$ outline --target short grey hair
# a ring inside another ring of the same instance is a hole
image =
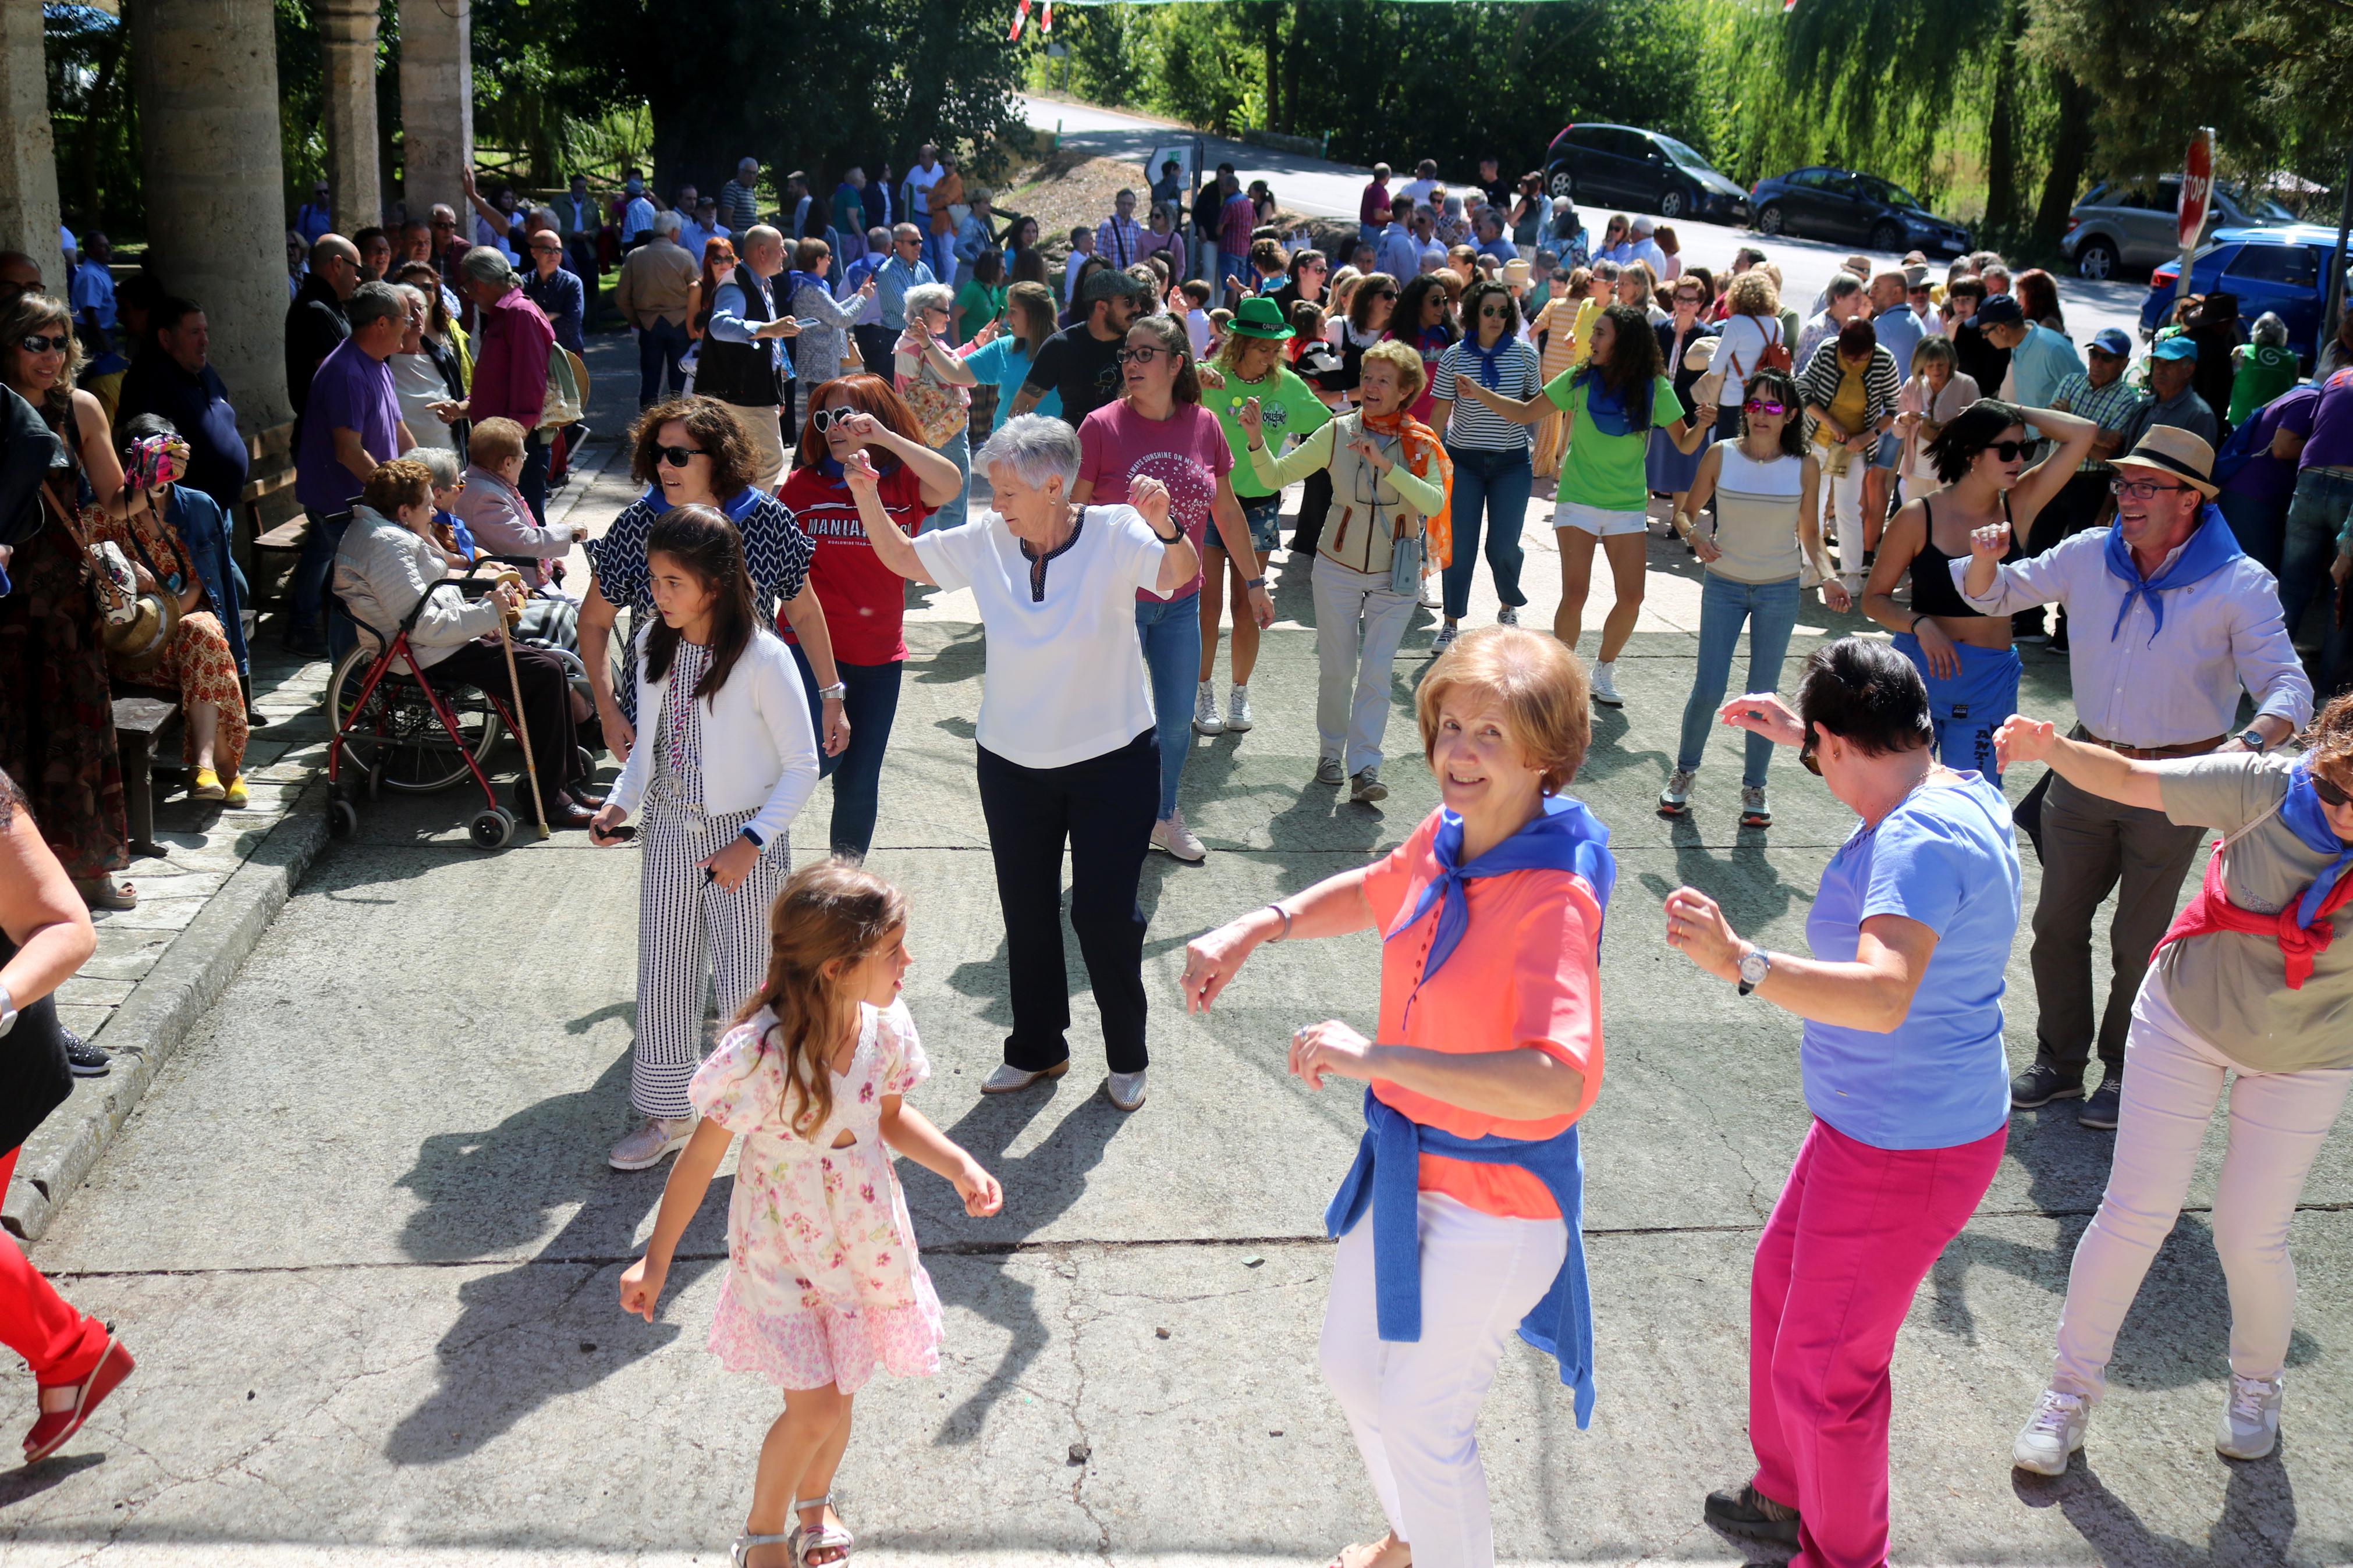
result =
[[[1078,433],[1069,423],[1052,416],[1029,414],[1010,417],[997,427],[973,459],[976,468],[985,471],[1000,465],[1009,468],[1027,484],[1042,489],[1050,479],[1060,478],[1066,490],[1076,486],[1082,455]]]
[[[936,283],[916,285],[905,290],[903,300],[903,313],[911,319],[933,310],[953,310],[954,291],[947,284]]]
[[[2265,311],[2252,324],[2250,337],[2254,344],[2284,347],[2288,342],[2289,330],[2284,321],[2274,312]]]
[[[657,214],[651,226],[652,232],[675,236],[681,231],[683,221],[675,209],[667,209]]]
[[[429,319],[432,303],[427,298],[422,289],[412,284],[405,283],[393,283],[389,286],[412,308],[427,310]]]
[[[431,471],[435,488],[448,488],[457,484],[460,477],[460,468],[457,452],[451,447],[419,444],[402,456],[422,462]]]
[[[380,320],[395,320],[406,324],[407,313],[406,302],[395,286],[379,281],[362,282],[344,304],[344,312],[348,325],[354,333]]]
[[[544,205],[533,207],[530,211],[530,217],[548,229],[560,231],[560,225],[557,215],[553,207]]]
[[[500,286],[509,285],[513,279],[512,267],[505,253],[496,246],[472,247],[461,260],[459,268],[468,281]]]
[[[1833,274],[1828,284],[1825,293],[1826,300],[1841,300],[1864,291],[1864,283],[1852,273],[1839,270]]]

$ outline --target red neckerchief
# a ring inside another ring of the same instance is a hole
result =
[[[2205,868],[2200,892],[2176,919],[2151,953],[2151,962],[2171,942],[2224,931],[2275,938],[2284,960],[2286,984],[2291,990],[2299,990],[2313,972],[2317,955],[2327,949],[2334,938],[2334,924],[2327,916],[2353,903],[2353,871],[2344,875],[2320,906],[2318,916],[2309,927],[2298,926],[2295,899],[2276,914],[2261,914],[2238,906],[2228,898],[2222,876],[2221,841],[2218,841]]]

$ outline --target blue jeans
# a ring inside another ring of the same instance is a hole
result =
[[[821,710],[814,672],[798,644],[788,645],[802,679],[818,735],[820,777],[833,778],[833,802],[828,845],[833,852],[864,858],[870,851],[879,808],[879,779],[900,696],[902,664],[857,665],[837,661],[838,679],[847,687],[844,713],[851,728],[850,742],[838,757],[823,752]]]
[[[1442,577],[1444,614],[1449,621],[1460,620],[1466,612],[1485,515],[1485,552],[1502,605],[1516,607],[1528,602],[1518,585],[1524,560],[1521,534],[1533,482],[1530,453],[1525,447],[1514,453],[1446,444],[1454,467],[1451,510],[1452,553]]]
[[[1247,253],[1237,254],[1221,250],[1218,252],[1219,267],[1218,276],[1210,280],[1213,287],[1212,300],[1216,302],[1224,300],[1225,279],[1231,278],[1240,280],[1247,291],[1253,283],[1254,274],[1249,264]]]
[[[2308,469],[2300,475],[2285,517],[2285,537],[2279,574],[2279,593],[2288,631],[2292,638],[2316,595],[2326,602],[2335,590],[2328,572],[2353,511],[2353,479]]]
[[[1750,658],[1746,692],[1768,692],[1777,689],[1802,595],[1797,577],[1764,584],[1746,584],[1712,572],[1704,579],[1701,625],[1694,682],[1683,720],[1677,769],[1696,770],[1725,700],[1732,659],[1745,621],[1750,633]],[[1751,731],[1745,738],[1744,785],[1762,788],[1775,743]]]
[[[1176,808],[1181,774],[1191,745],[1190,724],[1201,649],[1198,590],[1166,602],[1139,600],[1135,606],[1136,624],[1149,677],[1155,715],[1155,735],[1160,759],[1160,790],[1155,820],[1166,820]]]
[[[289,644],[322,637],[327,589],[335,553],[352,516],[347,512],[313,520],[289,585],[289,619],[283,630]]]
[[[955,462],[963,480],[955,496],[937,509],[926,524],[930,529],[942,530],[959,526],[966,521],[968,510],[967,500],[971,470],[971,454],[968,424],[941,445],[931,449]]]
[[[639,406],[649,406],[665,397],[664,380],[666,374],[669,396],[680,395],[685,379],[679,361],[691,343],[685,325],[657,318],[651,326],[639,331],[638,340],[640,374]]]
[[[938,234],[925,233],[923,246],[923,257],[936,280],[947,282],[956,276],[956,260],[954,248],[955,235],[952,231]]]

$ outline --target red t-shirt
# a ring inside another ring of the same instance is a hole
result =
[[[905,660],[907,652],[902,634],[906,582],[878,559],[858,517],[855,500],[845,481],[827,477],[818,468],[795,465],[777,493],[816,547],[807,579],[818,593],[837,661],[850,665],[877,665]],[[919,479],[905,464],[894,463],[881,473],[878,494],[886,512],[912,538],[933,510],[921,500]],[[777,630],[788,642],[797,641],[780,612]]]
[[[1142,474],[1160,480],[1171,493],[1170,521],[1181,525],[1198,551],[1202,550],[1219,479],[1231,470],[1235,458],[1218,419],[1206,406],[1178,404],[1169,420],[1150,420],[1135,413],[1123,398],[1090,412],[1081,426],[1081,481],[1093,481],[1090,504],[1127,504],[1132,479]],[[1166,598],[1177,599],[1198,592],[1204,579],[1198,574]],[[1138,590],[1138,601],[1160,603],[1164,597]]]

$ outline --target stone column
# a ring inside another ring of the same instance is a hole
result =
[[[448,205],[458,216],[461,234],[472,236],[474,216],[461,186],[461,174],[470,163],[473,151],[470,0],[402,0],[400,80],[405,203],[410,219],[426,219],[433,204]]]
[[[58,233],[60,216],[51,126],[47,100],[42,8],[37,5],[0,4],[0,124],[10,128],[0,139],[0,249],[21,250],[37,260],[49,292],[63,297],[68,284]]]
[[[209,320],[212,363],[221,375],[248,434],[292,417],[284,375],[284,322],[289,302],[285,246],[289,215],[284,201],[272,0],[142,0],[127,8],[142,128],[142,153],[150,240],[148,265],[167,289],[200,305]]]
[[[378,14],[376,0],[322,0],[315,11],[322,45],[322,100],[331,197],[336,231],[347,235],[383,222],[385,206],[380,181],[376,82]]]

